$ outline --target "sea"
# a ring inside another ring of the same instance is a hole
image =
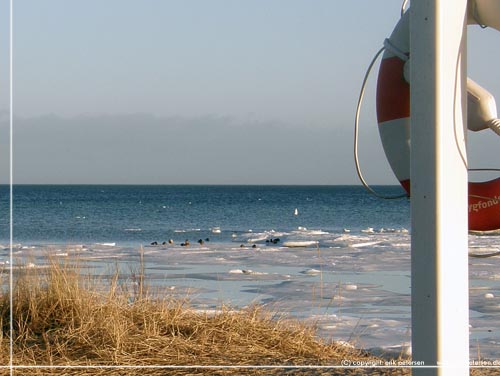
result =
[[[287,319],[299,319],[314,326],[321,338],[367,349],[381,355],[411,354],[410,240],[410,199],[385,200],[375,197],[360,186],[248,186],[178,185],[14,185],[13,190],[13,265],[9,264],[10,251],[9,186],[0,186],[0,264],[4,273],[12,267],[45,267],[48,255],[64,260],[78,257],[94,275],[103,278],[120,269],[120,283],[131,288],[137,283],[136,276],[142,260],[148,285],[164,296],[189,300],[194,309],[215,312],[223,307],[238,309],[257,304]],[[486,257],[500,250],[500,237],[493,235],[469,235],[470,355],[472,359],[490,359],[496,362],[500,349],[500,256]],[[403,190],[398,186],[376,186],[375,190],[384,195],[399,195]]]

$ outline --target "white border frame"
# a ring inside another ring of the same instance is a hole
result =
[[[205,369],[209,370],[224,369],[281,369],[285,370],[292,369],[388,369],[432,369],[441,368],[438,366],[426,366],[368,365],[359,366],[345,365],[327,365],[323,366],[307,365],[300,366],[276,365],[230,365],[226,366],[208,365],[200,366],[196,365],[182,366],[168,365],[164,366],[158,365],[134,366],[128,365],[118,366],[99,366],[59,365],[13,365],[13,309],[13,297],[12,293],[13,289],[13,193],[14,172],[13,174],[13,142],[14,136],[13,105],[14,101],[13,94],[13,75],[14,71],[13,60],[13,8],[14,0],[9,0],[9,20],[10,24],[9,31],[9,72],[10,76],[9,89],[9,98],[10,102],[9,115],[9,140],[10,146],[9,159],[9,222],[10,226],[9,235],[10,239],[9,252],[10,271],[9,276],[10,297],[9,350],[9,365],[0,365],[0,369],[10,369],[10,376],[14,376],[14,370],[29,369],[123,369]],[[498,369],[500,364],[500,360],[498,360],[499,365],[470,365],[470,369]],[[346,359],[341,362],[350,362]]]

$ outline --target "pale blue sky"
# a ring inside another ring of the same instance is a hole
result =
[[[14,79],[15,151],[15,177],[19,183],[141,183],[357,184],[352,159],[352,130],[355,107],[362,79],[368,64],[399,18],[401,0],[354,0],[346,2],[331,0],[21,0],[14,3]],[[362,156],[369,180],[374,183],[397,184],[387,165],[378,139],[374,106],[376,71],[369,86],[362,119]],[[470,75],[494,93],[500,94],[500,75],[491,72],[498,66],[500,36],[496,31],[469,29]],[[485,140],[493,149],[499,146],[492,133]],[[5,43],[5,25],[0,42]],[[9,4],[2,0],[3,10]],[[5,104],[5,90],[1,98]]]
[[[276,119],[300,125],[312,122],[330,126],[334,119],[351,119],[350,113],[338,111],[352,105],[364,67],[397,20],[400,1],[385,1],[385,10],[374,0],[345,2],[326,0],[111,0],[107,1],[23,0],[15,4],[15,53],[16,113],[23,115],[39,115],[49,113],[72,116],[84,113],[110,113],[141,112],[163,115],[203,116],[213,114],[243,118],[251,116],[266,120]]]

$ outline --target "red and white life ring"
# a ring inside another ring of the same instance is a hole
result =
[[[389,39],[385,43],[386,47],[379,70],[377,85],[376,106],[379,132],[386,156],[394,173],[404,189],[410,195],[410,89],[408,73],[405,68],[409,55],[409,12],[406,12],[397,24]],[[469,182],[468,189],[469,230],[476,231],[488,231],[500,229],[500,178],[483,182]]]

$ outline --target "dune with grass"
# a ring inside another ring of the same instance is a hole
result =
[[[2,325],[1,352],[2,374],[8,375],[11,350],[14,375],[340,375],[358,374],[401,375],[412,374],[409,368],[378,368],[374,366],[409,360],[402,358],[390,360],[374,356],[343,343],[318,338],[313,327],[268,311],[257,305],[242,309],[233,309],[226,305],[215,311],[201,311],[190,306],[189,301],[169,298],[153,292],[146,285],[144,275],[140,273],[136,288],[130,291],[118,283],[118,271],[107,281],[82,273],[81,262],[74,263],[49,260],[45,268],[31,268],[26,265],[16,268],[12,288],[4,288],[0,301],[0,316]],[[352,365],[364,365],[371,368],[340,368],[347,360]],[[480,370],[473,370],[473,374],[487,374]]]

